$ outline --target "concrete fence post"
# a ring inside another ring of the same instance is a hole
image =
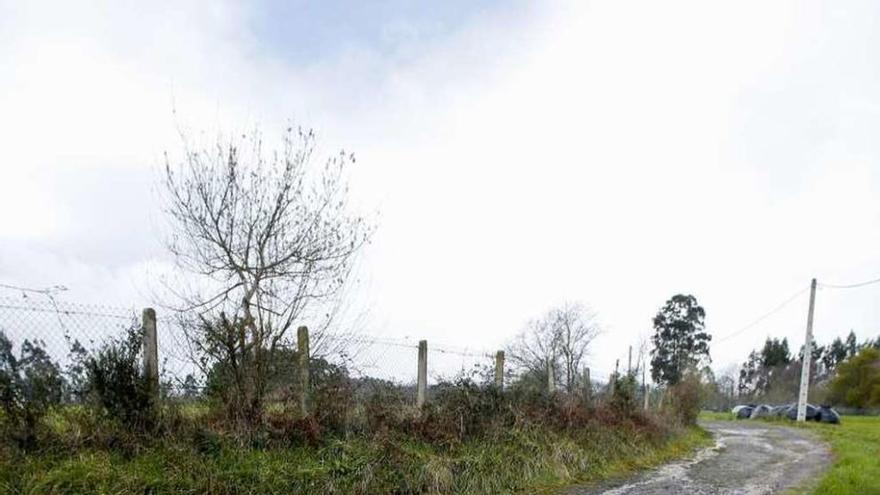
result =
[[[554,363],[552,358],[548,358],[547,363],[547,374],[548,372],[547,380],[547,384],[548,394],[553,394],[556,392],[555,375]]]
[[[158,345],[157,340],[157,328],[156,313],[153,308],[145,308],[142,313],[142,323],[144,332],[143,339],[144,361],[144,371],[147,378],[151,393],[154,397],[158,397],[159,391]]]
[[[610,379],[610,395],[613,397],[616,391],[617,382],[618,374],[619,358],[615,364],[615,369]]]
[[[421,409],[426,402],[427,396],[427,359],[428,349],[426,340],[420,340],[418,347],[418,358],[417,381],[417,389],[416,406]]]
[[[310,415],[311,400],[310,379],[310,372],[309,368],[310,360],[309,337],[308,328],[305,326],[299,326],[297,333],[298,368],[300,393],[300,410],[303,417]]]
[[[592,398],[592,386],[591,382],[590,369],[589,367],[585,367],[583,374],[583,379],[584,397],[588,404]]]
[[[504,384],[504,368],[505,354],[503,350],[496,351],[495,362],[495,385],[499,390],[503,390]]]

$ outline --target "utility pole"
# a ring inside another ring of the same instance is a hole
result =
[[[805,339],[800,386],[797,414],[797,422],[804,422],[806,418],[806,408],[808,396],[808,391],[810,379],[810,374],[812,351],[812,331],[814,312],[814,307],[817,282],[814,277],[811,282],[811,287]]]

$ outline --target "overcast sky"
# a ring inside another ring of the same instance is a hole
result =
[[[676,292],[693,293],[707,310],[706,327],[717,339],[737,331],[809,284],[811,276],[827,283],[849,283],[880,277],[880,9],[877,1],[607,2],[378,1],[268,2],[0,2],[0,283],[34,287],[65,285],[64,299],[138,306],[152,304],[150,278],[167,258],[158,240],[160,217],[154,189],[163,151],[178,149],[177,128],[208,132],[282,128],[291,122],[316,129],[325,153],[344,148],[358,155],[351,186],[364,212],[378,211],[378,229],[360,267],[360,299],[370,303],[370,333],[491,349],[504,345],[530,318],[565,300],[581,301],[597,312],[605,330],[589,358],[595,370],[608,370],[651,330],[651,317]],[[854,329],[861,338],[880,335],[880,285],[852,291],[819,291],[815,333],[821,343]],[[777,314],[711,348],[717,369],[739,361],[769,335],[792,339],[795,351],[803,341],[807,301],[806,292]]]

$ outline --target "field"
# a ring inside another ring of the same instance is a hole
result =
[[[784,420],[783,424],[804,428],[813,431],[830,444],[834,457],[833,464],[819,481],[809,492],[813,494],[832,495],[880,494],[880,416],[844,416],[840,425],[832,425],[813,423],[797,423]],[[701,413],[701,419],[726,420],[731,419],[731,415],[724,413]]]

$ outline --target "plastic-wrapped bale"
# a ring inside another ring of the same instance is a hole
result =
[[[832,408],[829,406],[823,405],[818,408],[818,421],[825,423],[836,424],[840,424],[840,417],[838,413]]]
[[[749,417],[752,419],[769,416],[772,410],[771,406],[765,404],[761,404],[753,408],[753,409]]]
[[[788,411],[792,406],[790,405],[782,405],[778,406],[774,406],[770,411],[770,415],[777,417],[784,417],[787,415]]]
[[[736,419],[750,419],[754,407],[750,406],[742,406],[735,414]]]
[[[806,412],[805,419],[808,421],[820,421],[819,412],[819,408],[809,404],[806,404]],[[798,409],[797,405],[793,405],[795,406],[790,407],[786,414],[787,418],[791,420],[796,420],[797,418]]]

